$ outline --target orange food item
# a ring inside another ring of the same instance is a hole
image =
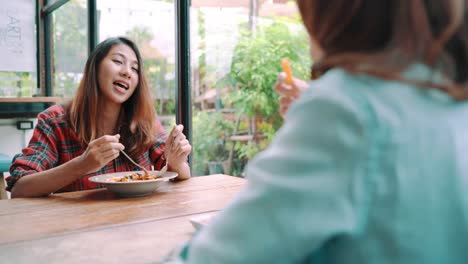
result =
[[[293,75],[292,70],[290,64],[290,62],[288,58],[283,58],[281,61],[281,65],[283,69],[283,70],[286,74],[286,83],[290,85],[294,84],[293,83]]]
[[[121,177],[114,177],[107,179],[107,181],[112,182],[125,182],[138,181],[153,180],[161,177],[161,176],[149,174],[132,173]]]

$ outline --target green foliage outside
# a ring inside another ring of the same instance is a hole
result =
[[[36,93],[36,74],[28,72],[0,72],[0,96],[12,97],[31,96]]]
[[[301,31],[294,34],[284,23],[273,23],[273,24],[257,30],[255,34],[251,32],[245,32],[236,47],[233,56],[230,75],[236,88],[229,95],[227,100],[232,102],[238,109],[243,108],[246,114],[252,117],[259,114],[265,118],[274,118],[278,117],[278,101],[277,95],[272,88],[277,79],[277,75],[281,70],[280,62],[282,58],[288,57],[290,59],[295,77],[306,79],[308,76],[311,63],[309,57],[307,36]]]
[[[207,171],[207,161],[223,161],[228,158],[229,150],[229,146],[226,142],[226,138],[233,133],[234,123],[231,121],[226,119],[224,115],[220,112],[214,111],[197,111],[193,116],[192,123],[193,121],[193,131],[194,131],[192,139],[194,161],[193,168],[195,175],[206,175]]]
[[[278,112],[278,97],[273,87],[281,70],[280,60],[287,56],[290,60],[296,78],[308,79],[311,64],[308,46],[308,37],[297,19],[295,22],[276,22],[268,25],[260,26],[253,32],[245,30],[238,42],[232,56],[230,73],[224,77],[212,80],[211,86],[218,87],[230,87],[228,93],[222,96],[223,104],[230,108],[234,108],[237,113],[234,115],[243,114],[249,118],[251,122],[241,119],[236,131],[248,131],[254,123],[255,129],[254,140],[246,142],[233,142],[228,140],[235,129],[235,120],[226,120],[226,115],[219,111],[195,111],[193,118],[193,137],[192,141],[194,162],[194,175],[205,175],[207,171],[207,162],[227,160],[229,151],[233,147],[235,156],[231,162],[239,161],[243,164],[269,145],[276,132],[282,124],[282,120]],[[225,172],[233,175],[241,175],[243,168],[232,164],[231,171]],[[203,63],[200,67],[206,70],[210,66]],[[204,74],[210,74],[204,70]]]
[[[244,113],[249,117],[256,119],[256,132],[261,135],[261,139],[255,144],[240,144],[236,146],[237,154],[241,157],[250,159],[267,146],[283,122],[278,112],[278,96],[272,88],[277,79],[278,73],[282,70],[280,64],[281,59],[286,57],[290,59],[295,77],[303,79],[308,79],[311,63],[309,55],[307,35],[299,24],[295,24],[293,29],[301,28],[301,30],[293,31],[284,23],[276,22],[269,25],[260,27],[255,32],[245,31],[242,36],[234,51],[231,67],[230,78],[234,88],[222,99]]]

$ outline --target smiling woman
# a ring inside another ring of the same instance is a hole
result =
[[[108,54],[101,63],[98,73],[98,79],[100,91],[105,95],[101,103],[107,104],[108,103],[115,103],[119,105],[127,100],[133,93],[139,81],[139,68],[138,61],[134,52],[129,46],[123,44],[119,44],[112,47]]]
[[[175,126],[169,138],[155,114],[151,97],[143,70],[140,52],[132,40],[122,37],[108,39],[100,43],[91,54],[86,63],[82,80],[73,99],[64,105],[54,105],[39,114],[37,124],[30,142],[21,155],[17,155],[10,170],[11,176],[8,180],[8,188],[12,193],[12,197],[47,195],[52,192],[82,190],[102,187],[102,185],[89,181],[89,177],[100,174],[127,171],[134,171],[140,169],[119,154],[124,148],[130,157],[149,170],[153,165],[157,171],[164,166],[166,157],[171,160],[170,169],[179,174],[179,179],[190,178],[190,170],[186,162],[191,146],[182,132],[183,126]],[[166,148],[166,139],[172,147]]]

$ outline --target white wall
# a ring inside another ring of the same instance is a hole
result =
[[[12,157],[16,154],[20,153],[23,147],[27,145],[32,135],[33,130],[18,130],[16,127],[16,122],[20,120],[27,120],[34,121],[34,127],[37,121],[36,119],[0,119],[0,153],[8,155]]]

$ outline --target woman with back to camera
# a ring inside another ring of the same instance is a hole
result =
[[[248,182],[245,189],[180,251],[178,262],[190,263],[465,263],[468,258],[468,121],[468,88],[468,40],[467,1],[461,0],[296,0],[309,36],[314,63],[312,70],[313,80],[287,112],[285,122],[268,148],[251,161],[246,171]]]
[[[158,170],[164,166],[166,157],[170,159],[169,169],[178,173],[178,179],[186,179],[190,177],[190,170],[186,160],[192,148],[182,132],[182,125],[175,126],[168,137],[155,114],[148,86],[144,75],[141,56],[137,47],[131,40],[123,37],[107,39],[99,44],[90,55],[86,63],[84,74],[74,98],[68,104],[52,106],[38,115],[38,121],[28,146],[14,158],[10,171],[7,190],[11,191],[13,197],[22,197],[47,195],[53,192],[74,191],[101,187],[87,179],[93,175],[123,171],[139,170],[124,156],[119,154],[123,149],[141,165],[151,170],[151,164]],[[166,145],[173,147],[166,149]]]

